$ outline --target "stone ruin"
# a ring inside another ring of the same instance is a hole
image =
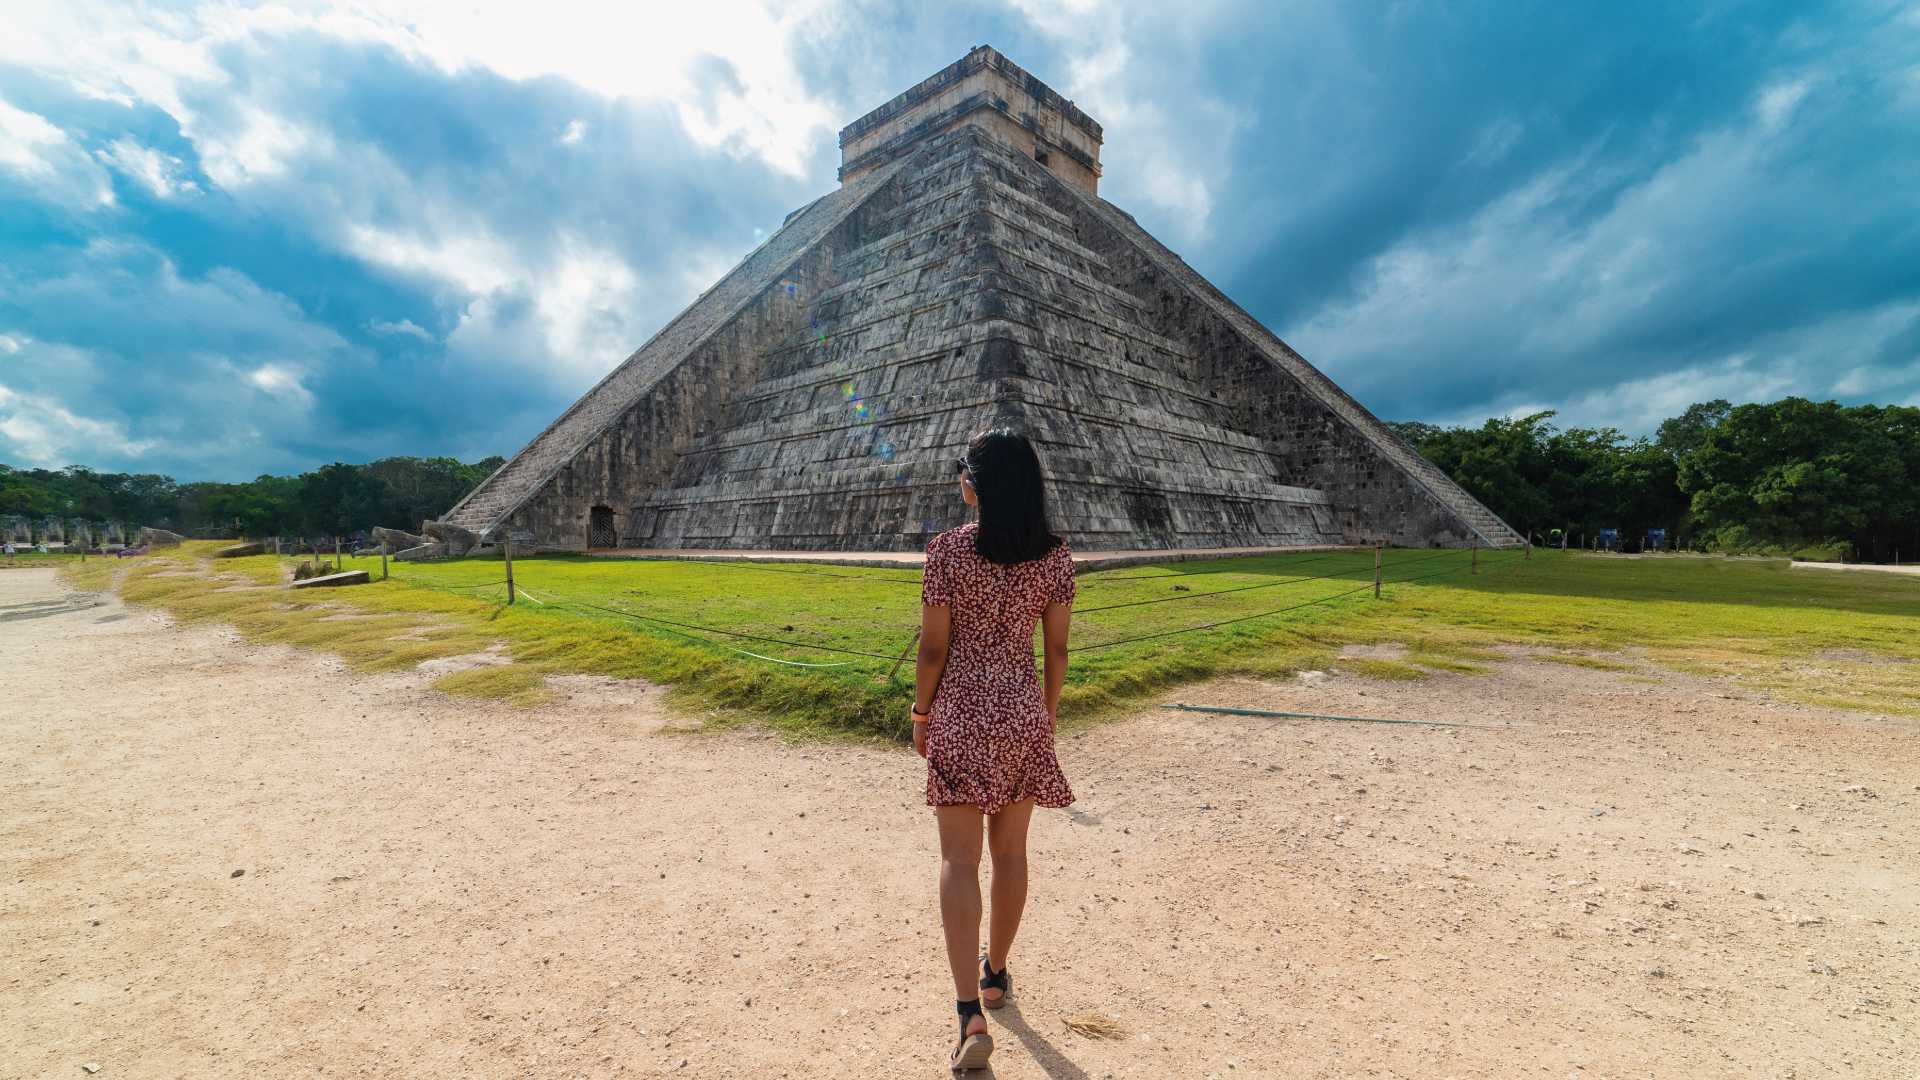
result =
[[[1098,193],[1102,129],[1091,117],[994,50],[983,46],[842,130],[841,187],[806,206],[426,532],[452,550],[473,537],[552,549],[642,548],[909,550],[966,519],[953,464],[971,433],[992,424],[1019,427],[1036,442],[1048,471],[1055,525],[1079,551],[1364,543],[1508,546],[1522,539],[1293,350]]]

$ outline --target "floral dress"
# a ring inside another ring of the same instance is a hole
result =
[[[1064,542],[1038,559],[1002,567],[983,558],[975,551],[976,523],[937,535],[928,545],[923,581],[922,604],[951,606],[951,631],[948,661],[933,701],[927,735],[928,805],[972,805],[989,815],[1029,797],[1042,807],[1066,807],[1074,798],[1056,757],[1053,730],[1033,652],[1035,626],[1048,604],[1071,602],[1076,592],[1072,557]]]

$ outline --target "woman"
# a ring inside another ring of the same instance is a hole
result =
[[[1000,428],[974,437],[959,462],[961,496],[978,511],[978,521],[936,536],[928,546],[923,582],[923,618],[912,719],[914,748],[928,761],[927,802],[935,808],[941,849],[940,900],[948,956],[955,984],[961,1038],[949,1059],[953,1070],[984,1067],[993,1047],[981,1009],[1002,1007],[1012,989],[1007,960],[1024,907],[1027,884],[1026,837],[1033,808],[1068,806],[1074,799],[1056,758],[1052,735],[1066,669],[1070,608],[1075,588],[1071,555],[1065,543],[1049,531],[1040,465],[1030,442],[1017,432]],[[978,875],[983,825],[992,861],[990,942],[984,957],[978,952],[982,903]],[[1035,622],[1041,622],[1045,646],[1044,685],[1035,675],[1032,646]]]

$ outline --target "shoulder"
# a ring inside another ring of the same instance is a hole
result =
[[[974,537],[978,529],[977,522],[967,524],[938,534],[928,543],[926,551],[929,556],[938,555],[950,555],[965,551],[973,551]]]

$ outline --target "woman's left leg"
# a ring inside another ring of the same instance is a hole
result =
[[[1005,970],[1013,942],[1021,921],[1028,888],[1027,839],[1028,830],[1035,803],[1030,799],[1007,806],[987,819],[987,840],[992,862],[990,928],[988,961],[994,971]]]

